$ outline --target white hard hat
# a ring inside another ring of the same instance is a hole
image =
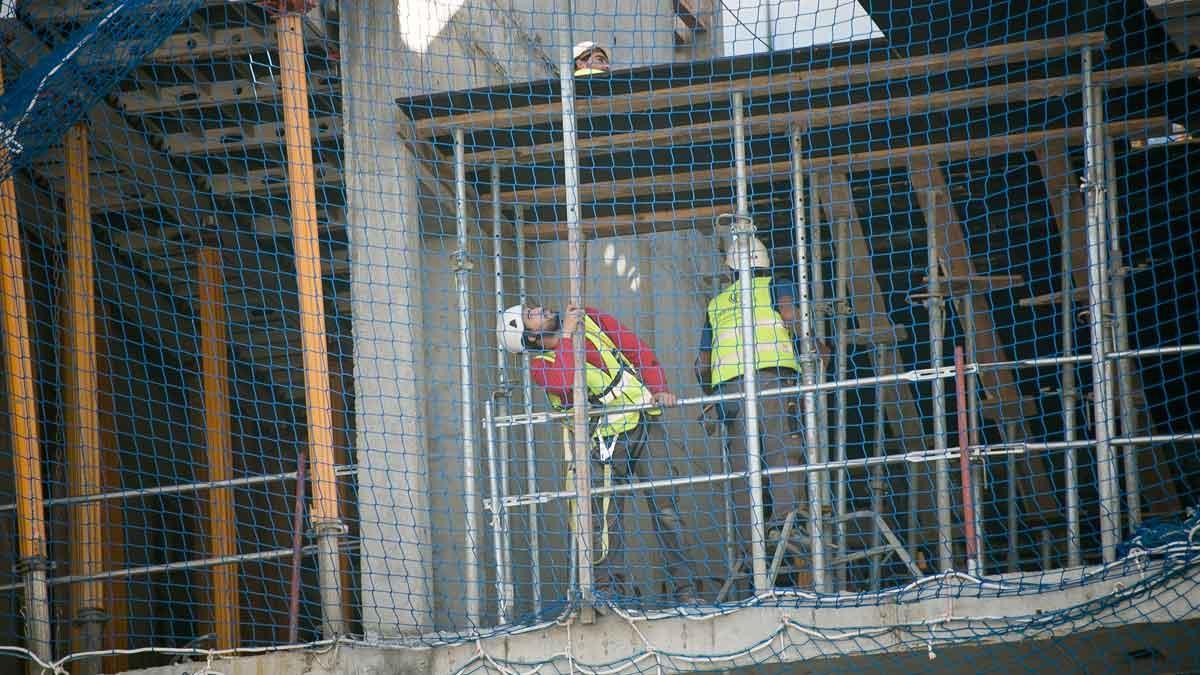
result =
[[[578,59],[585,54],[593,50],[600,50],[611,62],[611,55],[608,50],[608,49],[592,41],[584,41],[575,45],[573,49],[573,59]]]
[[[751,268],[770,268],[770,257],[766,245],[756,237],[751,240]],[[727,267],[735,271],[739,269],[739,247],[734,244],[730,244],[726,250],[725,262]]]
[[[498,322],[498,338],[502,347],[510,353],[520,353],[524,351],[526,346],[524,340],[525,328],[523,316],[524,307],[519,304],[508,308],[501,315]]]

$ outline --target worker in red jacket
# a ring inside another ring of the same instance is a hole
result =
[[[512,354],[531,350],[531,379],[544,389],[552,406],[561,412],[571,408],[575,358],[572,336],[581,323],[584,330],[586,357],[585,375],[590,405],[605,408],[643,404],[676,405],[677,399],[669,390],[663,370],[651,348],[614,317],[593,308],[568,307],[565,316],[547,308],[516,305],[506,310],[500,317],[498,329],[501,345]],[[678,450],[670,442],[658,407],[634,411],[609,413],[588,418],[592,459],[599,464],[608,482],[656,481],[674,476],[671,459]],[[677,605],[698,603],[694,580],[683,552],[697,549],[683,527],[671,488],[650,488],[646,493],[665,570]],[[614,493],[596,510],[600,545],[595,547],[595,575],[597,590],[619,596],[629,596],[620,516],[630,493]]]

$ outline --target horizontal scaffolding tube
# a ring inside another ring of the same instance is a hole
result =
[[[217,481],[210,481],[172,485],[140,489],[131,489],[106,493],[50,499],[45,500],[46,507],[58,506],[100,501],[109,501],[142,498],[174,494],[181,494],[215,488],[230,487],[241,487],[296,479],[297,472],[280,473],[246,477]],[[335,466],[335,475],[341,477],[354,475],[358,467],[352,466]],[[16,510],[16,504],[0,504],[0,513]]]
[[[91,575],[68,575],[48,578],[47,585],[58,585],[78,583],[89,581],[106,580],[192,569],[204,568],[231,563],[257,562],[287,558],[294,555],[293,548],[286,548],[243,554],[182,561],[107,571]],[[301,556],[311,556],[318,554],[318,546],[314,544],[300,548]],[[24,590],[24,583],[0,585],[0,592]],[[357,542],[345,542],[340,547],[341,552],[352,552],[358,548]]]
[[[954,379],[955,367],[919,369],[893,374],[836,381],[819,382],[813,385],[802,385],[759,391],[759,397],[766,397],[820,391],[861,388],[890,383],[927,381],[935,379]],[[1068,357],[1050,357],[1034,359],[970,363],[965,365],[964,375],[976,374],[981,371],[1008,368],[1047,366],[1059,364],[1091,362],[1091,355],[1082,354]],[[572,412],[539,412],[539,413],[499,416],[495,420],[495,427],[510,427],[531,424],[538,424],[571,418]],[[1149,348],[1107,353],[1106,358],[1110,360],[1151,356],[1200,353],[1200,345],[1182,345],[1184,346]],[[743,398],[740,393],[678,399],[678,406],[702,405]],[[599,408],[588,411],[590,415],[602,415],[651,409],[659,407],[655,402],[645,404]]]
[[[842,461],[833,461],[765,469],[761,472],[767,476],[782,475],[911,463],[927,463],[943,460],[957,460],[961,451],[956,447],[944,451],[920,451]],[[674,487],[728,481],[747,477],[749,472],[728,472],[639,482],[592,488],[592,496],[632,492],[662,487]],[[1077,441],[1073,443],[1057,442],[1035,443],[1006,443],[972,446],[968,449],[972,456],[1022,454],[1030,450],[1056,450],[1095,444],[1094,439]],[[576,497],[575,491],[565,490],[510,496],[501,501],[506,508],[534,503],[541,504]],[[1111,445],[1149,444],[1181,440],[1200,441],[1200,433],[1146,436],[1110,439]],[[491,504],[485,504],[485,508],[491,508]]]

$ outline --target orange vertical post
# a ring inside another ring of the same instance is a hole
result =
[[[68,491],[71,497],[88,497],[102,493],[96,329],[93,237],[90,215],[88,168],[88,132],[85,124],[79,123],[69,130],[65,138],[67,231],[65,241],[67,262],[64,315],[64,413],[66,426]],[[100,501],[84,501],[70,505],[68,552],[71,574],[87,577],[103,572],[103,539]],[[73,651],[98,651],[102,646],[102,632],[105,619],[102,581],[84,580],[71,586]],[[98,673],[100,666],[99,657],[80,662],[78,673]]]
[[[13,181],[10,175],[0,182],[0,295],[3,305],[4,347],[11,435],[18,523],[20,570],[24,577],[24,605],[27,648],[44,661],[51,659],[51,647],[46,574],[47,570],[44,501],[40,448],[33,377],[33,361],[30,342],[24,272],[25,264],[17,213]],[[4,88],[0,74],[0,95]]]
[[[227,325],[221,252],[210,246],[201,246],[199,253],[198,291],[200,323],[200,343],[204,418],[205,422],[207,476],[209,481],[224,481],[233,478],[229,394],[229,370],[225,340]],[[212,629],[216,636],[216,649],[237,648],[239,640],[239,617],[238,562],[229,562],[214,565],[209,572]],[[233,487],[211,487],[208,492],[208,555],[214,558],[229,557],[237,554],[237,534]]]
[[[340,518],[334,459],[329,371],[317,226],[314,179],[302,15],[285,9],[278,17],[278,40],[284,113],[288,184],[293,232],[303,353],[309,457],[311,463],[312,505],[310,519],[317,538],[319,574],[324,636],[328,638],[344,632],[338,539],[345,528]]]

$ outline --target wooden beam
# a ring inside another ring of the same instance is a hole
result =
[[[198,253],[198,282],[203,410],[205,425],[207,481],[221,481],[233,478],[229,388],[229,370],[226,339],[228,328],[225,305],[223,267],[219,250],[205,245]],[[222,650],[235,649],[239,643],[239,620],[238,563],[225,563],[211,568],[208,572],[212,629],[216,636],[215,648]],[[237,527],[233,488],[228,487],[210,489],[207,496],[207,553],[211,558],[237,555]]]
[[[747,119],[747,136],[783,133],[793,126],[809,129],[899,118],[940,110],[1032,101],[1066,96],[1082,88],[1082,74],[863,102],[831,107],[819,107],[788,112],[773,112]],[[700,142],[705,143],[729,139],[732,134],[732,126],[727,119],[623,134],[601,135],[580,139],[576,149],[583,156],[643,148],[662,148]],[[1134,67],[1097,72],[1092,79],[1105,85],[1126,86],[1153,81],[1165,81],[1194,75],[1200,71],[1200,58],[1183,61]],[[480,164],[494,162],[521,165],[539,163],[560,155],[564,149],[561,141],[536,145],[470,152],[466,156],[467,163]]]
[[[845,172],[887,168],[906,165],[921,157],[930,157],[937,161],[948,161],[1008,154],[1030,150],[1056,139],[1076,144],[1083,140],[1083,128],[1053,129],[919,146],[911,146],[820,157],[811,157],[801,161],[801,168]],[[600,202],[612,199],[648,196],[680,190],[694,190],[697,185],[732,185],[736,172],[734,166],[720,169],[705,169],[684,173],[662,174],[605,182],[588,183],[579,186],[580,198],[585,202]],[[565,192],[561,185],[502,192],[501,199],[506,203],[543,204],[565,204]],[[1153,134],[1170,127],[1166,117],[1108,123],[1109,133],[1115,137]],[[776,180],[790,176],[792,164],[790,159],[760,164],[751,164],[746,168],[751,181]]]
[[[169,134],[164,137],[164,148],[173,155],[187,155],[226,154],[230,152],[242,153],[271,145],[283,145],[285,131],[283,122],[247,124]],[[313,141],[323,141],[340,136],[342,123],[338,116],[326,115],[312,118]]]
[[[29,326],[24,255],[12,175],[0,180],[0,299],[3,307],[3,326],[8,422],[13,460],[15,501],[17,506],[19,563],[32,566],[25,572],[28,579],[24,601],[25,612],[26,646],[43,660],[51,660],[51,639],[48,590],[46,584],[46,543],[41,449],[39,439],[38,408],[34,390],[34,368]],[[3,73],[0,69],[0,95],[4,90]]]
[[[950,277],[965,278],[978,276],[969,250],[963,228],[954,210],[940,165],[927,156],[913,158],[908,167],[909,180],[925,216],[940,233],[940,247],[944,254],[943,260]],[[989,369],[978,374],[985,394],[980,409],[984,415],[995,420],[1014,420],[1036,413],[1036,407],[1032,402],[1022,398],[1016,388],[1013,371],[1009,369]],[[982,293],[973,293],[967,310],[971,311],[975,327],[976,357],[982,362],[999,362],[1008,360],[1007,351],[1001,346],[992,317],[989,299]]]
[[[259,195],[281,193],[288,189],[289,165],[272,166],[268,168],[252,170],[240,175],[228,174],[213,175],[208,178],[214,193],[229,196]],[[331,164],[319,164],[314,166],[309,159],[310,172],[315,171],[316,179],[315,185],[325,185],[339,183],[342,179],[340,168]]]
[[[66,138],[67,179],[66,184],[67,234],[65,243],[67,263],[64,314],[64,415],[67,450],[68,494],[72,497],[83,497],[102,493],[101,457],[96,346],[96,302],[94,248],[89,202],[88,171],[88,132],[85,124],[80,123],[69,129]],[[91,576],[103,571],[103,537],[100,502],[71,504],[68,555],[72,574]],[[76,652],[98,651],[102,646],[102,628],[104,613],[103,583],[96,581],[86,581],[71,586],[72,647]],[[89,658],[87,665],[92,672],[99,672],[99,664]]]
[[[240,79],[208,83],[191,83],[148,89],[138,89],[116,95],[118,105],[126,114],[143,114],[187,110],[225,105],[247,103],[264,104],[277,102],[281,95],[281,85],[277,82]],[[315,73],[311,76],[317,81],[311,89],[313,95],[329,95],[337,92],[336,76],[331,73]]]
[[[96,18],[111,8],[109,4],[92,0],[35,0],[24,4],[22,11],[33,21],[51,23],[86,22]],[[169,9],[177,6],[178,0],[152,0],[143,5],[145,12],[156,8]],[[247,2],[252,0],[205,0],[204,7]]]
[[[308,457],[311,464],[312,506],[310,521],[318,532],[318,546],[327,546],[326,537],[336,543],[338,536],[332,528],[341,524],[334,456],[328,349],[326,337],[316,213],[316,184],[313,174],[310,120],[303,38],[303,19],[302,15],[285,13],[278,18],[278,32],[287,152],[287,176],[293,226],[296,274],[303,348]],[[342,599],[340,589],[340,559],[336,556],[323,556],[320,561],[323,633],[328,639],[344,632]],[[336,588],[326,586],[332,580]]]
[[[766,98],[789,95],[796,96],[824,88],[884,81],[899,78],[933,75],[958,69],[1053,58],[1077,51],[1083,47],[1103,45],[1105,33],[1096,32],[1051,39],[990,46],[910,58],[750,77],[739,81],[724,80],[608,97],[593,97],[576,102],[577,117],[613,113],[635,113],[660,108],[727,101],[735,89]],[[556,102],[499,110],[486,110],[426,119],[415,122],[420,137],[444,135],[457,128],[466,130],[499,129],[517,126],[529,126],[553,121],[561,116],[561,105]]]

